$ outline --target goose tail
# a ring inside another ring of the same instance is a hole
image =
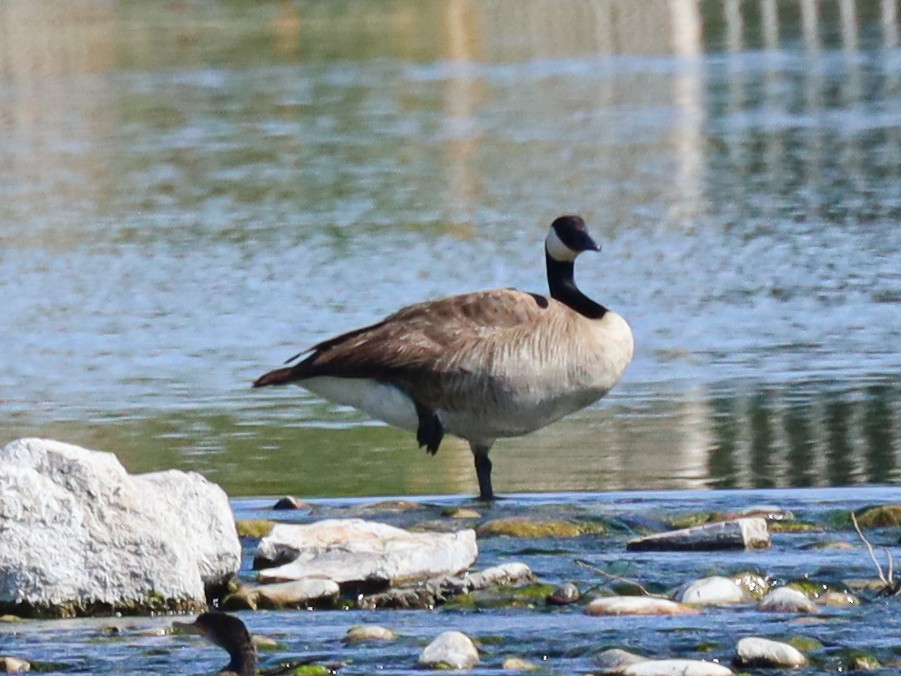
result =
[[[298,380],[300,376],[296,367],[282,367],[269,372],[256,379],[253,384],[254,388],[276,385],[283,385]]]

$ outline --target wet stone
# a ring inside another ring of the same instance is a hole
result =
[[[555,588],[552,594],[547,596],[546,601],[548,605],[567,605],[577,602],[581,597],[579,590],[574,583],[566,583]]]
[[[690,606],[665,599],[650,597],[626,596],[614,596],[594,599],[587,606],[585,612],[590,615],[680,615],[698,613],[697,609]]]
[[[746,602],[748,598],[742,588],[732,579],[721,576],[711,576],[683,585],[675,594],[673,599],[679,602],[700,605],[722,605]]]
[[[513,671],[530,672],[538,670],[538,665],[523,659],[515,657],[509,657],[511,658],[506,658],[502,664],[502,669],[506,671]]]
[[[292,510],[309,509],[310,505],[302,500],[299,499],[292,496],[284,496],[275,503],[272,508],[274,510]]]
[[[472,668],[480,662],[479,653],[471,639],[460,631],[446,631],[436,637],[421,653],[418,662],[421,666],[434,669],[454,669],[459,670]]]
[[[789,644],[759,637],[748,637],[740,640],[736,645],[737,663],[742,666],[763,667],[777,667],[790,668],[799,667],[807,664],[808,660],[801,652]]]
[[[647,660],[628,665],[618,672],[623,676],[731,676],[735,673],[728,667],[714,662],[686,659],[662,659],[658,660]]]
[[[348,629],[343,639],[345,643],[353,643],[365,641],[392,641],[397,639],[397,634],[391,629],[378,625],[354,625]]]
[[[812,613],[817,611],[815,604],[802,591],[788,587],[779,587],[768,593],[758,604],[758,610],[766,612],[807,613]]]
[[[31,664],[25,660],[8,656],[0,656],[0,672],[5,673],[20,673],[29,672],[31,669]]]

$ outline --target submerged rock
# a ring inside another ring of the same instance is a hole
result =
[[[240,569],[241,549],[227,495],[200,475],[172,470],[141,475],[129,475],[112,453],[93,451],[51,440],[23,439],[0,448],[0,606],[0,611],[11,611],[21,615],[63,616],[206,608],[206,591],[219,588]]]
[[[538,670],[538,665],[523,659],[515,657],[507,657],[502,664],[502,669],[506,671],[519,671],[530,672]]]
[[[665,599],[643,596],[614,596],[594,599],[586,607],[585,612],[590,615],[672,615],[693,614],[699,611],[690,606]]]
[[[599,668],[605,673],[619,673],[626,667],[632,664],[647,661],[648,658],[619,648],[603,650],[597,657],[596,662]]]
[[[856,516],[858,524],[861,528],[876,528],[895,527],[901,525],[901,504],[895,505],[882,505],[869,508],[865,510]]]
[[[560,519],[531,519],[523,517],[510,517],[490,520],[477,528],[478,537],[486,537],[499,536],[529,538],[562,538],[575,537],[587,534],[605,533],[605,527],[599,523],[577,523]]]
[[[768,593],[758,604],[758,610],[768,612],[812,613],[817,611],[816,605],[802,592],[796,589],[782,586],[775,589]]]
[[[277,524],[269,535],[260,542],[255,564],[274,562],[283,564],[260,571],[258,580],[265,582],[296,580],[312,577],[326,578],[341,584],[360,582],[395,585],[402,582],[456,573],[469,567],[477,558],[475,531],[463,530],[452,533],[414,533],[385,524],[357,519],[329,519],[307,525]]]
[[[801,652],[789,644],[758,637],[747,637],[738,641],[736,648],[736,662],[742,666],[795,668],[806,665],[809,661]]]
[[[343,639],[345,643],[353,643],[365,641],[393,641],[397,639],[397,634],[391,629],[378,625],[354,625],[348,629]]]
[[[628,551],[662,551],[756,549],[770,547],[770,538],[765,518],[741,518],[730,521],[717,522],[643,537],[630,540],[627,544]]]
[[[662,659],[658,660],[647,660],[635,663],[627,666],[617,673],[623,676],[731,676],[735,673],[729,668],[718,663],[699,660],[683,659]]]
[[[434,669],[469,669],[480,663],[478,651],[471,639],[460,631],[446,631],[437,636],[422,652],[417,663],[423,666]]]
[[[710,576],[684,585],[674,594],[674,599],[679,602],[700,605],[720,605],[746,602],[748,598],[742,588],[732,579],[721,576]]]

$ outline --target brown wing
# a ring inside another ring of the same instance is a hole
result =
[[[406,389],[422,403],[435,407],[452,406],[454,384],[467,380],[472,387],[471,374],[484,368],[491,351],[483,348],[507,331],[515,330],[539,320],[552,303],[545,297],[511,289],[501,289],[453,296],[406,307],[376,324],[349,332],[322,342],[300,355],[311,353],[297,365],[270,372],[256,381],[255,386],[284,383],[319,376],[371,378],[395,383]]]

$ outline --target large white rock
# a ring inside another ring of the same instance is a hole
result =
[[[385,582],[394,585],[407,581],[457,573],[467,568],[475,561],[478,552],[475,533],[472,529],[449,533],[414,533],[381,523],[354,519],[329,519],[306,525],[277,524],[268,536],[262,539],[258,547],[257,560],[290,561],[282,565],[259,571],[259,581],[264,582],[295,580],[310,577],[325,577],[340,584],[352,582]]]
[[[816,613],[817,609],[814,603],[802,592],[796,589],[783,586],[770,591],[758,604],[758,610],[769,612],[777,612]]]
[[[112,453],[93,451],[51,440],[21,439],[0,448],[0,593],[0,606],[16,612],[55,615],[205,606],[205,587],[220,584],[240,569],[241,549],[228,499],[223,490],[197,474],[172,471],[130,476]]]

